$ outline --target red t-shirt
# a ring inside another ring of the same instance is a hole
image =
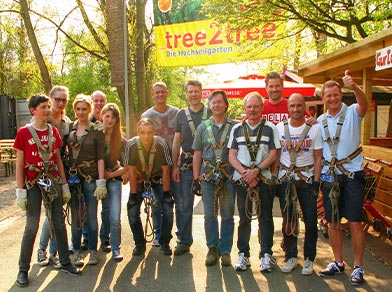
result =
[[[19,129],[17,133],[13,147],[24,152],[24,162],[25,166],[32,164],[36,166],[41,169],[43,169],[43,160],[39,154],[38,147],[35,142],[30,132],[26,126]],[[61,137],[57,128],[52,126],[53,134],[53,140],[52,147],[53,149],[51,157],[48,164],[52,166],[58,163],[56,158],[57,152],[62,146],[62,142]],[[38,136],[43,146],[48,146],[48,129],[45,130],[36,130]],[[30,181],[36,177],[37,172],[25,168],[25,175],[28,181]],[[51,174],[56,177],[58,175],[57,171],[52,171]]]
[[[289,118],[288,103],[287,99],[286,98],[282,98],[280,103],[276,104],[271,104],[269,100],[267,99],[265,100],[262,112],[261,114],[263,119],[264,119],[276,125],[276,124]]]

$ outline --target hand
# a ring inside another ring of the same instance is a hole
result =
[[[318,181],[313,181],[312,185],[312,189],[315,195],[318,196],[320,188],[320,182]]]
[[[350,74],[349,70],[346,70],[345,73],[344,77],[342,79],[345,86],[352,90],[357,86],[353,79],[352,78],[349,74]]]
[[[63,205],[67,204],[70,199],[71,199],[71,195],[70,191],[69,186],[68,184],[63,184],[62,187],[62,201]]]
[[[17,206],[18,206],[24,211],[28,210],[27,209],[27,191],[28,190],[24,189],[17,188],[16,191],[16,202]]]
[[[104,179],[99,179],[97,180],[96,181],[96,188],[94,194],[94,198],[95,196],[97,200],[100,200],[106,198],[107,193],[106,184],[106,180]]]
[[[192,184],[191,193],[196,196],[202,196],[201,188],[199,179],[195,180],[193,180]]]
[[[173,181],[177,182],[178,184],[180,181],[180,176],[179,171],[180,171],[178,166],[174,166],[172,169],[172,177]]]

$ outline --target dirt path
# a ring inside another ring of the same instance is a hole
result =
[[[0,222],[5,220],[12,216],[19,215],[17,214],[21,213],[20,209],[16,206],[15,201],[15,175],[12,175],[8,177],[0,177],[0,198],[1,196],[0,205]]]

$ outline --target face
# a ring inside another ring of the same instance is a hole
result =
[[[92,99],[94,111],[96,113],[100,113],[102,109],[106,103],[106,99],[103,96],[99,95],[95,95]]]
[[[44,120],[46,121],[49,118],[51,109],[51,105],[49,101],[47,101],[39,104],[35,109],[33,108],[30,109],[31,112],[35,119]]]
[[[328,110],[334,112],[339,111],[341,107],[342,99],[343,95],[338,86],[332,86],[334,87],[329,87],[324,89],[324,94],[323,92],[322,98],[327,107]]]
[[[227,110],[227,106],[225,103],[224,98],[222,94],[215,94],[213,98],[209,103],[209,107],[213,115],[220,115],[225,114],[226,110]]]
[[[291,118],[295,120],[299,120],[304,118],[305,108],[306,108],[304,100],[302,96],[296,95],[294,95],[290,97],[288,101],[288,107],[290,115]]]
[[[115,125],[117,121],[117,118],[116,118],[111,110],[107,110],[102,116],[103,125],[105,129],[112,129]]]
[[[190,105],[199,105],[201,102],[202,95],[202,91],[200,87],[192,85],[188,85],[186,90],[186,94],[188,101]]]
[[[260,114],[262,111],[263,107],[262,103],[258,100],[258,98],[253,96],[253,97],[248,98],[244,106],[244,109],[249,121],[255,121],[260,119]]]
[[[91,112],[91,110],[89,106],[86,102],[78,102],[75,106],[74,111],[76,116],[79,121],[85,121],[89,120],[89,115]]]
[[[283,84],[282,84],[280,79],[270,79],[266,85],[266,90],[268,94],[270,100],[274,101],[278,101],[282,98],[283,88]]]
[[[68,97],[66,93],[66,91],[59,90],[57,91],[56,91],[51,99],[52,101],[52,110],[56,112],[63,113],[65,112],[65,109],[68,102]]]
[[[158,104],[166,104],[166,100],[168,95],[168,90],[163,86],[155,86],[152,90],[152,95],[155,100],[155,103]]]
[[[144,147],[146,147],[150,146],[153,141],[154,133],[154,129],[153,125],[140,125],[137,132],[139,136]]]

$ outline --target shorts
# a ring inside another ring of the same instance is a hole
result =
[[[364,171],[359,171],[355,173],[354,179],[351,179],[347,176],[342,174],[338,176],[339,183],[340,189],[340,194],[338,202],[338,206],[339,214],[335,215],[334,222],[340,222],[340,219],[344,217],[351,222],[362,222],[364,217],[363,208],[364,199],[365,195],[364,192],[365,180],[364,175]],[[321,187],[322,192],[323,196],[323,202],[325,213],[326,220],[329,222],[332,222],[332,205],[329,196],[330,191],[332,186],[331,183],[326,182],[322,182]]]

